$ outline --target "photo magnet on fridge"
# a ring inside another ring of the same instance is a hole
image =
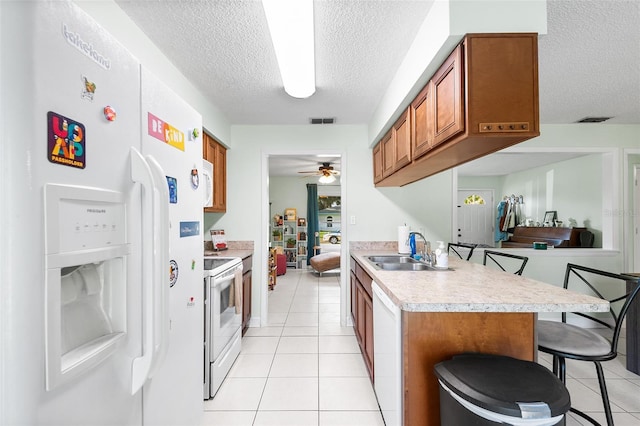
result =
[[[48,146],[48,158],[50,162],[71,167],[84,169],[86,165],[86,133],[84,125],[72,119],[51,111],[50,110],[47,114],[48,132],[47,130]]]
[[[176,178],[168,176],[166,176],[167,182],[168,182],[169,196],[169,202],[175,205],[178,201],[177,187],[178,187]]]
[[[169,280],[170,286],[171,287],[173,287],[176,283],[178,279],[178,265],[176,261],[172,259],[171,261],[170,259],[170,265],[169,272],[170,272],[169,276],[170,282]]]
[[[194,167],[191,171],[191,175],[190,173],[191,179],[191,185],[194,190],[198,188],[199,186],[199,175],[198,170],[194,165]]]
[[[186,221],[184,222],[180,222],[180,237],[183,238],[183,237],[196,236],[200,234],[200,221]]]

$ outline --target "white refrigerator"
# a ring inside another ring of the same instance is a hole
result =
[[[202,210],[204,191],[200,182],[202,162],[201,116],[137,62],[135,58],[74,3],[61,1],[0,2],[0,186],[3,192],[0,207],[0,425],[179,425],[199,424],[203,408]]]

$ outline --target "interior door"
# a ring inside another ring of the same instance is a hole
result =
[[[495,211],[493,190],[458,190],[457,207],[458,218],[457,241],[465,243],[472,243],[490,247],[494,247],[494,235],[493,237]]]

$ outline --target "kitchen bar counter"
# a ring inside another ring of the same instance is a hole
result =
[[[606,312],[609,308],[608,302],[592,297],[568,291],[559,286],[544,283],[487,267],[483,265],[449,257],[449,271],[392,271],[378,270],[366,258],[372,255],[397,255],[397,253],[386,251],[357,250],[350,253],[401,310],[411,312],[561,312],[565,311]]]
[[[449,271],[392,271],[378,270],[365,257],[372,255],[398,254],[391,251],[351,250],[350,255],[401,310],[401,326],[402,394],[403,425],[408,426],[440,426],[439,386],[433,370],[437,363],[450,359],[455,355],[467,352],[475,352],[504,355],[530,361],[537,360],[537,338],[536,325],[538,312],[586,311],[599,312],[608,310],[609,302],[565,290],[560,286],[555,286],[469,262],[449,257]],[[375,329],[376,313],[374,308],[372,324]],[[373,356],[374,371],[377,360]]]

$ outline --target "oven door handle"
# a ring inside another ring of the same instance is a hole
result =
[[[161,166],[154,157],[147,155],[146,159],[154,178],[156,198],[154,202],[154,257],[153,277],[154,321],[154,354],[149,377],[151,378],[156,373],[166,357],[169,341],[169,284],[167,274],[170,262],[169,255],[170,250],[169,235],[170,222],[169,215],[169,193],[165,174]]]
[[[154,353],[153,346],[153,318],[154,314],[153,305],[153,294],[152,290],[153,282],[152,270],[153,258],[150,250],[142,250],[142,273],[141,277],[142,285],[142,356],[134,358],[132,365],[132,380],[131,395],[137,393],[144,385],[148,379]],[[148,164],[137,149],[132,147],[130,151],[131,155],[131,177],[134,183],[139,183],[142,187],[142,247],[147,247],[150,243],[153,248],[152,239],[154,224],[152,220],[154,198],[157,198],[153,176]]]

